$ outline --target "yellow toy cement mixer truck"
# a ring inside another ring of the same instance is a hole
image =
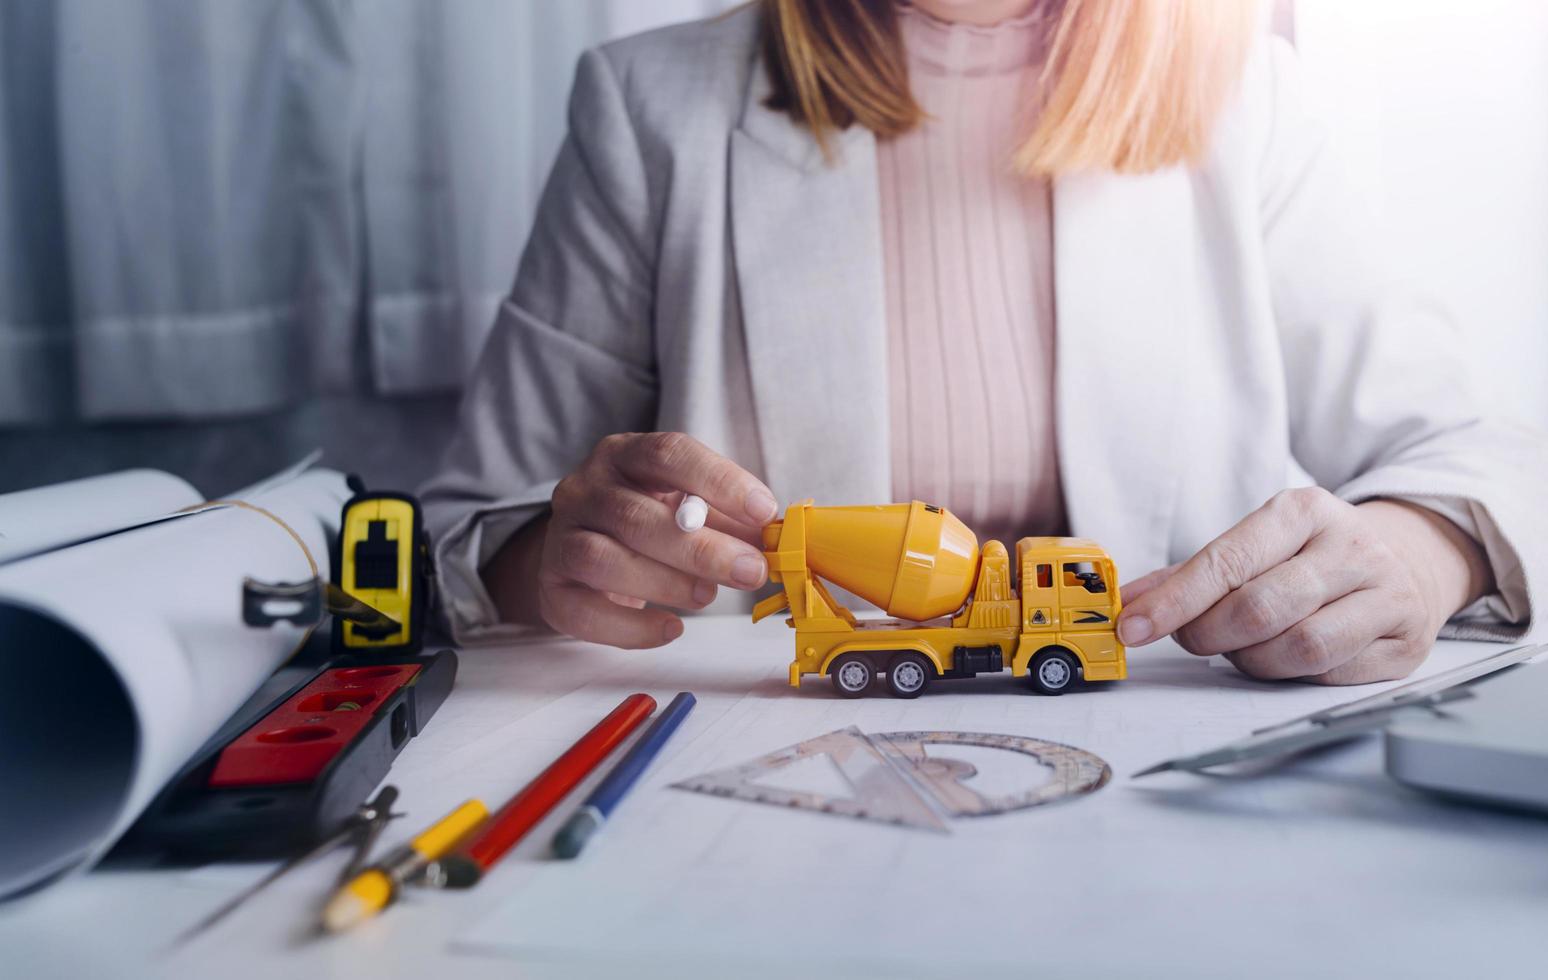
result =
[[[789,507],[784,518],[765,527],[763,543],[771,574],[782,590],[756,604],[754,622],[788,608],[797,651],[788,676],[795,687],[804,674],[829,675],[841,696],[860,697],[883,675],[889,692],[900,698],[916,698],[934,678],[962,678],[1009,668],[1016,677],[1029,675],[1034,689],[1046,694],[1062,694],[1080,677],[1090,681],[1126,678],[1125,652],[1114,631],[1121,603],[1113,560],[1094,542],[1076,538],[1026,537],[1016,543],[1015,582],[1005,545],[991,539],[980,549],[975,534],[947,510],[919,502],[870,506],[817,507],[809,500]],[[824,579],[876,605],[893,619],[859,619],[834,599]]]

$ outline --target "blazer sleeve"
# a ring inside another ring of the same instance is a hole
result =
[[[458,644],[509,641],[527,631],[500,622],[479,570],[514,532],[546,510],[554,485],[582,461],[597,441],[609,433],[649,428],[657,401],[652,315],[655,235],[647,178],[620,84],[604,50],[592,50],[580,59],[569,103],[569,132],[547,181],[511,293],[502,304],[462,400],[458,427],[435,476],[420,490],[433,545],[441,624]]]
[[[1548,575],[1548,530],[1538,498],[1548,482],[1548,438],[1528,426],[1490,415],[1467,369],[1467,338],[1435,307],[1388,295],[1366,219],[1370,210],[1353,192],[1320,127],[1305,108],[1292,50],[1275,38],[1268,56],[1269,123],[1259,165],[1261,220],[1273,303],[1287,375],[1292,453],[1313,478],[1350,502],[1392,497],[1427,507],[1452,520],[1482,545],[1492,567],[1498,591],[1455,616],[1441,635],[1456,638],[1515,639],[1529,631]]]

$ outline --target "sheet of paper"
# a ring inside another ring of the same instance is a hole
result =
[[[1148,952],[1208,941],[1220,975],[1302,976],[1323,962],[1352,975],[1384,971],[1391,950],[1442,969],[1476,966],[1480,936],[1500,963],[1524,952],[1499,937],[1533,935],[1541,912],[1520,898],[1540,885],[1540,824],[1420,799],[1384,778],[1374,739],[1293,762],[1260,779],[1172,774],[1131,782],[1129,774],[1163,758],[1220,744],[1267,722],[1347,701],[1372,691],[1257,682],[1164,645],[1133,653],[1130,681],[1051,698],[1032,695],[1008,675],[943,683],[918,701],[836,699],[821,681],[794,692],[781,683],[789,637],[771,643],[739,621],[690,624],[689,654],[662,650],[620,661],[578,647],[573,653],[498,651],[465,654],[463,687],[447,709],[483,732],[447,755],[428,740],[399,763],[404,785],[415,785],[417,764],[432,765],[448,797],[482,785],[493,799],[516,788],[628,690],[695,690],[701,705],[578,861],[549,858],[547,842],[564,806],[479,887],[503,894],[488,914],[452,940],[452,951],[514,959],[523,968],[669,975],[682,964],[722,975],[935,976],[1109,975],[1119,959],[1141,969]],[[1113,765],[1114,781],[1090,796],[1009,814],[953,819],[949,836],[672,790],[671,783],[738,763],[849,724],[867,731],[952,730],[1025,735],[1091,750]],[[1496,650],[1483,644],[1440,650],[1421,671],[1433,673]],[[486,698],[521,696],[538,684],[551,693],[540,707],[515,701],[509,714],[477,709]],[[1317,943],[1269,961],[1261,953],[1308,935]]]
[[[229,505],[124,531],[0,566],[0,659],[6,682],[0,686],[0,772],[5,773],[5,800],[0,809],[0,897],[34,886],[71,868],[88,865],[117,839],[177,769],[301,642],[305,631],[287,624],[257,630],[241,623],[242,578],[292,582],[329,572],[329,540],[349,492],[341,475],[320,469],[264,486],[248,500],[272,516]]]
[[[151,521],[184,507],[199,503],[204,498],[190,485],[176,476],[155,470],[137,469],[0,495],[0,564],[55,548]]]

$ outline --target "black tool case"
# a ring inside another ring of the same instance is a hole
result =
[[[153,801],[115,850],[115,857],[148,852],[189,859],[273,858],[291,854],[334,832],[385,778],[396,756],[425,726],[451,692],[457,668],[457,656],[450,650],[418,655],[331,655],[326,636],[316,636],[303,654],[281,671],[205,744]],[[302,778],[262,779],[263,768],[249,766],[240,785],[212,785],[212,779],[231,766],[233,754],[268,736],[280,736],[264,748],[278,768],[306,768],[306,753],[316,753],[329,737],[314,734],[320,726],[304,722],[326,722],[338,703],[361,714],[349,716],[350,732],[319,770]],[[383,668],[418,665],[412,680],[364,705],[354,706],[348,693],[297,699],[298,695],[331,677],[393,673]],[[295,725],[296,705],[309,701],[329,705]]]

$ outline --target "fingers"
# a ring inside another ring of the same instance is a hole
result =
[[[683,633],[683,624],[680,618],[664,610],[653,608],[634,609],[614,602],[600,592],[580,584],[556,583],[543,588],[540,600],[540,611],[549,626],[562,633],[584,640],[629,649],[656,648],[675,639]]]
[[[1157,570],[1124,587],[1118,634],[1125,644],[1138,645],[1171,633],[1183,647],[1198,655],[1222,654],[1247,675],[1264,679],[1304,679],[1327,684],[1362,683],[1405,676],[1426,657],[1437,627],[1414,568],[1394,550],[1387,535],[1358,509],[1317,488],[1283,492],[1178,567]]]
[[[601,440],[581,467],[558,482],[552,495],[536,589],[543,619],[557,630],[584,639],[626,647],[657,646],[682,633],[682,621],[657,606],[698,610],[714,600],[718,584],[751,591],[766,583],[769,571],[761,550],[761,528],[778,515],[776,500],[763,483],[740,467],[683,433],[614,434]],[[677,525],[675,511],[688,493],[699,496],[708,507],[707,525],[686,531]]]
[[[700,496],[713,508],[731,519],[760,527],[777,517],[778,509],[774,496],[761,481],[736,464],[683,433],[647,433],[612,438],[622,440],[612,455],[612,460],[619,473],[641,488],[650,491],[682,491]]]
[[[583,526],[607,535],[632,550],[691,577],[744,590],[758,589],[767,579],[767,563],[759,549],[738,538],[707,526],[691,532],[685,532],[677,527],[672,506],[658,499],[623,487],[607,487],[596,490],[596,503],[577,518]]]
[[[1283,491],[1186,561],[1177,571],[1124,606],[1118,622],[1119,637],[1126,645],[1139,646],[1170,634],[1196,618],[1233,591],[1268,569],[1294,556],[1333,519],[1338,507],[1349,507],[1318,487]]]
[[[705,526],[712,529],[729,535],[745,542],[761,551],[763,544],[762,527],[756,527],[727,517],[720,511],[711,509],[707,517]]]
[[[1322,676],[1333,672],[1381,640],[1391,637],[1403,624],[1403,614],[1382,590],[1364,589],[1342,597],[1296,623],[1284,632],[1264,642],[1227,654],[1227,659],[1245,674],[1261,679],[1282,679]]]
[[[1161,583],[1166,581],[1181,567],[1181,563],[1175,563],[1171,565],[1156,569],[1129,583],[1123,584],[1120,589],[1120,593],[1125,603],[1132,602]]]
[[[599,442],[583,465],[560,481],[553,491],[535,589],[543,620],[557,630],[584,639],[626,647],[657,646],[682,633],[681,620],[658,606],[699,610],[714,600],[718,584],[750,590],[765,584],[769,573],[761,549],[761,528],[778,515],[777,503],[764,485],[745,470],[682,433],[633,433],[608,436]],[[696,494],[709,505],[708,524],[687,532],[677,526],[675,510],[687,494]]]
[[[557,545],[559,552],[557,569],[570,579],[608,594],[615,601],[637,607],[647,602],[679,609],[700,609],[712,602],[717,592],[715,583],[705,581],[630,550],[606,535],[582,528],[575,528],[561,535]]]
[[[1180,645],[1195,655],[1206,656],[1227,653],[1254,646],[1276,637],[1327,604],[1346,595],[1362,585],[1365,580],[1359,565],[1339,560],[1329,550],[1314,543],[1297,556],[1266,571],[1229,594],[1173,635]]]
[[[1408,676],[1428,655],[1431,644],[1403,638],[1384,638],[1376,641],[1355,657],[1327,672],[1303,679],[1316,683],[1331,685],[1353,685],[1400,679]]]

